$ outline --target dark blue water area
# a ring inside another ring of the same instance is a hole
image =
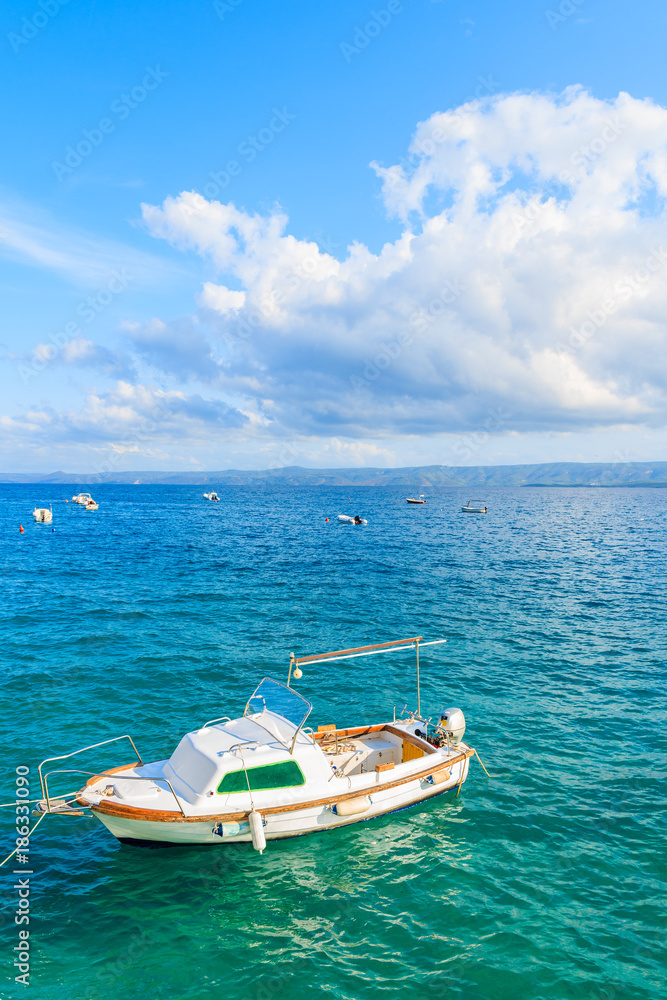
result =
[[[275,1000],[301,992],[344,1000],[398,996],[416,989],[468,1000],[654,1000],[665,993],[665,799],[667,491],[656,489],[487,489],[485,517],[460,513],[469,496],[458,489],[438,490],[420,507],[388,488],[220,489],[217,505],[203,499],[204,487],[94,485],[98,512],[63,502],[81,487],[24,484],[0,486],[2,766],[0,802],[13,802],[17,767],[29,767],[30,794],[40,794],[36,767],[42,759],[130,732],[146,760],[168,757],[183,734],[220,715],[239,715],[256,683],[265,675],[286,680],[290,651],[302,655],[419,635],[448,642],[421,652],[421,703],[429,717],[455,704],[466,712],[467,732],[492,777],[474,761],[462,793],[338,831],[271,843],[261,857],[250,845],[149,850],[119,844],[93,817],[47,817],[35,833],[30,848],[30,991],[14,982],[17,894],[14,860],[1,869],[0,991],[3,997],[29,995],[50,1000],[134,997]],[[310,724],[358,724],[391,719],[395,707],[416,707],[414,656],[407,652],[305,667],[297,689],[314,703]],[[122,744],[87,755],[82,769],[125,763],[130,749]],[[14,845],[14,809],[1,809],[0,857]],[[32,507],[52,504],[54,529],[32,520]],[[338,526],[339,512],[368,518],[363,527]],[[67,790],[84,783],[74,774]]]

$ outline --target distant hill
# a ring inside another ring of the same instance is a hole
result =
[[[444,487],[527,486],[538,487],[560,486],[639,487],[644,486],[667,487],[667,462],[647,463],[554,463],[527,465],[456,467],[439,465],[388,469],[384,468],[310,469],[297,466],[255,471],[229,470],[205,472],[128,472],[76,474],[57,472],[46,474],[0,473],[0,483],[53,483],[81,485],[100,483],[121,484],[156,484],[221,486],[234,485],[262,488],[275,487],[331,486],[374,486],[399,487],[414,490]]]

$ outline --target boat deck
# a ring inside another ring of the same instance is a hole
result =
[[[420,739],[392,727],[378,727],[355,730],[324,730],[314,734],[314,738],[339,776],[352,776],[376,770],[389,770],[406,761],[413,760],[433,752],[433,748]]]

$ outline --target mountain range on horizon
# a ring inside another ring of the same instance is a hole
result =
[[[294,466],[264,470],[176,471],[127,471],[80,474],[59,471],[51,473],[0,473],[0,484],[40,483],[87,484],[185,485],[274,487],[327,486],[376,486],[436,489],[440,487],[529,486],[667,487],[667,462],[638,462],[592,463],[561,462],[543,464],[463,467],[435,465],[418,467],[386,468],[368,467],[317,469]]]

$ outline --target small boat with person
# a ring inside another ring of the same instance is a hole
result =
[[[477,502],[474,505],[469,498],[468,505],[460,507],[462,512],[470,513],[485,514],[489,511],[486,505],[482,506],[481,503]]]
[[[84,510],[96,510],[99,508],[99,504],[97,504],[92,498],[84,505]]]
[[[419,651],[445,642],[444,638],[428,642],[418,637],[300,657],[291,653],[286,684],[265,676],[253,690],[240,717],[213,718],[184,736],[170,757],[145,764],[130,735],[115,737],[71,753],[48,758],[38,768],[43,798],[39,805],[40,812],[79,815],[89,811],[121,842],[136,845],[225,845],[248,842],[261,853],[268,841],[338,828],[391,813],[461,787],[468,774],[469,762],[476,751],[463,741],[466,721],[460,708],[444,709],[435,725],[421,714],[419,683]],[[332,723],[305,729],[313,704],[292,686],[304,676],[301,667],[380,654],[401,653],[416,650],[417,709],[373,723],[338,726]],[[137,760],[100,772],[78,770],[71,757],[122,740],[129,741]],[[58,776],[78,774],[89,776],[84,786],[70,796],[58,796],[49,788]]]
[[[209,493],[204,493],[203,496],[211,501],[216,502],[218,502],[219,498],[216,492],[214,491],[213,491]]]
[[[83,493],[83,492],[72,497],[72,502],[85,506],[92,501],[91,493]]]
[[[340,514],[337,519],[340,524],[366,525],[369,522],[365,519],[363,519],[358,515],[352,516]]]
[[[36,522],[45,523],[51,523],[53,519],[52,508],[35,508],[33,511],[33,516]]]
[[[418,498],[406,498],[406,502],[409,504],[426,504],[426,500],[424,496],[420,494]]]

